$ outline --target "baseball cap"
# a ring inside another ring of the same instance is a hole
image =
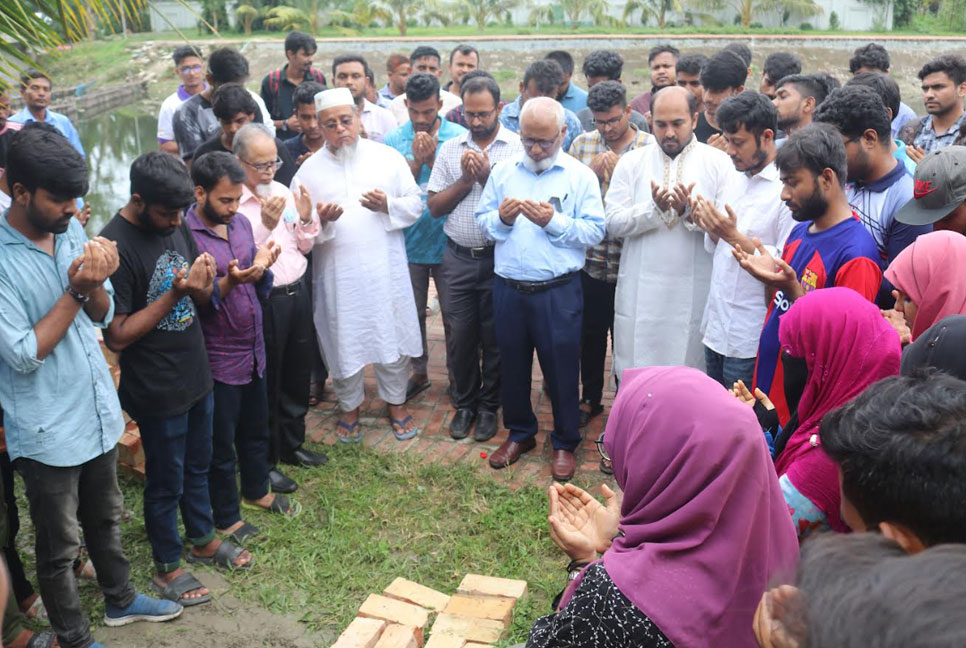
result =
[[[950,213],[966,200],[966,146],[958,146],[954,145],[935,150],[924,157],[916,168],[913,198],[895,214],[896,221],[910,225],[925,225],[934,223]]]

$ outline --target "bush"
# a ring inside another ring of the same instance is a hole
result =
[[[755,29],[762,29],[764,25],[760,22],[751,22],[749,26],[750,28]]]
[[[829,21],[828,26],[829,30],[837,30],[840,28],[840,24],[838,14],[833,10],[829,16]]]
[[[814,29],[813,25],[808,22],[804,22],[800,24],[799,29],[802,31],[810,31]]]

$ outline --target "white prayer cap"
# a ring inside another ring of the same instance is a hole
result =
[[[317,113],[330,108],[338,106],[355,106],[355,103],[348,88],[341,87],[337,88],[324,90],[316,94],[314,98],[315,102],[315,109]]]

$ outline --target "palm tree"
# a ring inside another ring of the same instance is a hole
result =
[[[521,0],[460,0],[457,8],[461,18],[465,21],[471,19],[475,22],[479,30],[483,31],[490,22],[505,18],[506,14],[519,5]]]
[[[764,14],[776,12],[780,15],[786,12],[804,17],[814,16],[823,13],[824,9],[813,0],[692,0],[694,5],[704,9],[717,10],[729,7],[735,10],[740,18],[740,22],[743,27],[748,28],[755,18],[759,18]]]
[[[258,17],[258,10],[253,6],[246,4],[242,4],[235,9],[235,13],[236,17],[243,27],[244,33],[247,35],[251,35],[253,22]]]
[[[347,9],[335,9],[328,13],[328,24],[349,28],[356,30],[361,30],[385,24],[391,23],[393,16],[387,9],[365,0],[358,0]]]
[[[393,14],[395,23],[400,35],[405,36],[407,33],[407,24],[409,19],[422,4],[414,0],[384,0],[382,4]]]
[[[669,12],[681,12],[682,8],[678,0],[628,0],[623,10],[622,21],[626,23],[632,15],[639,12],[642,24],[646,24],[649,18],[653,18],[657,26],[663,29],[667,26],[667,20]]]
[[[583,17],[589,16],[596,25],[613,25],[616,21],[608,14],[609,4],[608,0],[560,0],[556,3],[547,5],[533,3],[530,15],[530,24],[536,24],[543,19],[552,24],[556,21],[556,12],[562,12],[564,18],[575,30]]]
[[[304,29],[310,22],[308,15],[301,9],[288,6],[280,5],[269,9],[266,13],[266,19],[262,22],[267,28],[283,31],[288,31]]]

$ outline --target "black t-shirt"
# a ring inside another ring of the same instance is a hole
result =
[[[703,111],[699,112],[699,113],[697,126],[694,133],[698,141],[702,143],[707,143],[708,140],[712,135],[721,133],[721,131],[712,127],[707,120]]]
[[[6,157],[9,144],[13,136],[17,131],[9,129],[0,134],[0,170],[6,166]]]
[[[276,138],[277,155],[282,162],[282,166],[276,170],[274,180],[288,187],[297,171],[295,160],[292,156],[290,150],[286,147],[284,142]],[[200,158],[203,155],[210,152],[221,151],[231,153],[233,152],[224,147],[221,138],[221,131],[202,144],[195,150],[194,159]]]
[[[297,162],[298,158],[305,153],[309,152],[309,148],[304,145],[303,137],[300,135],[296,137],[284,140],[284,145],[285,147],[293,158]]]
[[[196,306],[191,298],[186,296],[163,318],[153,330],[120,352],[121,372],[119,394],[122,406],[133,417],[169,417],[183,414],[212,389],[213,385],[205,344]],[[130,314],[141,310],[169,290],[176,272],[182,268],[188,269],[198,255],[198,250],[186,222],[167,237],[145,231],[116,214],[102,231],[101,236],[117,242],[120,263],[111,280],[115,293],[115,313]]]

